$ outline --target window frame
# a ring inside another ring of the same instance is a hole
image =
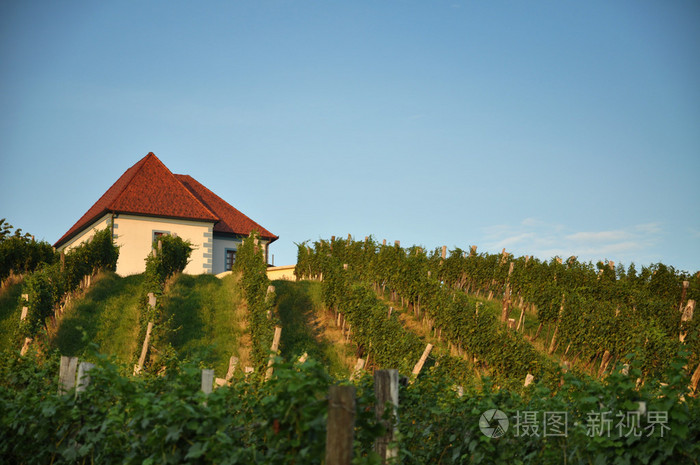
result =
[[[224,253],[224,271],[232,271],[236,259],[237,249],[233,248],[225,248]],[[229,254],[232,254],[232,260],[229,268]]]

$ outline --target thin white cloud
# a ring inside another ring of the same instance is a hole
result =
[[[511,225],[495,225],[483,229],[486,250],[494,252],[503,248],[517,255],[533,255],[546,261],[556,256],[564,258],[575,256],[582,261],[612,260],[626,263],[643,261],[648,258],[645,252],[658,243],[662,228],[658,223],[651,223],[632,225],[619,229],[595,231],[596,230],[574,231],[562,224],[549,223],[533,218],[526,218],[519,223]]]
[[[593,242],[606,242],[622,240],[630,238],[632,236],[629,232],[622,230],[612,230],[614,231],[579,232],[565,236],[565,239],[574,242],[590,243]]]

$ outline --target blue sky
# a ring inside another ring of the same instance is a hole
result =
[[[295,263],[297,242],[350,234],[360,240],[367,236],[430,248],[478,245],[479,252],[509,252],[543,258],[576,255],[583,261],[607,259],[640,265],[660,262],[691,272],[700,269],[700,6],[694,1],[598,1],[576,2],[397,1],[83,2],[8,1],[0,5],[0,217],[53,244],[126,169],[152,150],[174,173],[189,174],[281,238],[272,247],[276,265]]]

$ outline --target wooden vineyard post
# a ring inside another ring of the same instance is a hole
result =
[[[607,368],[612,358],[612,357],[611,353],[607,350],[605,350],[598,373],[598,378],[602,377],[603,374]]]
[[[363,369],[365,364],[365,359],[359,358],[358,359],[354,368],[353,372],[350,377],[350,380],[353,380],[361,375]]]
[[[73,357],[61,356],[59,374],[59,386],[58,390],[59,394],[65,394],[75,387],[77,364],[78,366],[78,357]]]
[[[511,293],[510,286],[510,277],[513,271],[514,267],[514,262],[511,262],[509,268],[506,284],[504,296],[502,304],[502,311],[501,320],[506,323],[508,319],[509,308],[511,303],[510,294]],[[505,248],[504,253],[505,255]]]
[[[692,321],[695,305],[695,300],[690,299],[684,309],[681,318],[681,322],[682,326],[686,326],[682,324],[686,322]],[[681,330],[679,334],[679,338],[680,342],[684,342],[687,335],[687,333],[685,330]]]
[[[86,362],[81,362],[78,367],[78,374],[76,390],[76,398],[80,392],[84,392],[89,385],[90,381],[89,371],[94,368],[94,364]]]
[[[141,353],[137,364],[134,368],[134,375],[138,374],[142,371],[145,361],[148,350],[148,346],[150,339],[151,332],[153,327],[153,322],[149,322],[147,326],[146,334],[144,340]]]
[[[523,305],[521,308],[521,315],[520,315],[516,329],[516,331],[521,331],[521,327],[524,332],[524,316],[526,305]]]
[[[549,356],[553,353],[556,348],[556,340],[559,326],[561,318],[563,313],[565,300],[565,295],[563,295],[559,313],[554,331],[548,352]]]
[[[143,344],[141,353],[137,364],[134,368],[134,375],[139,374],[142,370],[145,363],[146,358],[148,351],[148,346],[153,326],[153,322],[148,322],[147,328]],[[148,292],[148,304],[151,309],[155,308],[157,301],[155,296],[152,292]]]
[[[28,307],[25,305],[23,305],[21,312],[20,322],[24,321],[27,318],[28,314]],[[23,302],[28,302],[29,299],[28,294],[22,294],[21,297]]]
[[[692,376],[691,381],[691,388],[693,392],[697,392],[698,383],[700,380],[700,365],[699,363],[695,371]]]
[[[327,424],[326,449],[325,461],[326,465],[350,465],[352,461],[355,417],[355,386],[349,385],[343,386],[331,386],[329,389],[329,398]]]
[[[269,358],[267,370],[265,378],[266,381],[270,379],[273,373],[273,367],[275,354],[277,353],[279,346],[282,328],[276,325],[272,344],[270,358]]]
[[[28,350],[29,345],[33,339],[26,336],[23,345],[21,349],[20,356],[24,356]],[[27,317],[28,315],[28,307],[25,305],[23,305],[20,318],[20,326]],[[22,301],[28,303],[29,298],[28,294],[21,294]]]
[[[229,381],[233,378],[235,371],[236,367],[239,361],[238,357],[234,356],[231,356],[230,359],[229,363],[229,367],[225,378],[227,380],[225,381]]]
[[[214,369],[203,369],[201,373],[201,391],[205,394],[211,394],[213,389],[214,377]]]
[[[433,345],[429,343],[426,347],[421,357],[414,367],[412,371],[412,375],[416,378],[419,374],[433,347]]]
[[[394,369],[387,370],[377,370],[374,374],[375,387],[374,385],[376,403],[375,408],[376,419],[382,423],[386,429],[386,435],[376,440],[374,448],[384,463],[389,461],[398,457],[398,448],[396,444],[392,444],[397,430],[397,413],[399,401],[398,394],[398,370]],[[394,420],[393,422],[383,419],[387,403],[390,403],[393,409],[392,416]]]

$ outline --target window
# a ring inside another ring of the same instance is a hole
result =
[[[158,242],[161,236],[167,235],[170,233],[166,231],[155,231],[155,229],[152,233],[152,241],[151,246],[153,251],[156,251],[158,248]]]
[[[159,239],[162,236],[167,235],[170,233],[166,231],[153,231],[152,235],[152,239],[153,243],[156,243]]]
[[[225,259],[225,271],[231,271],[233,266],[235,262],[236,250],[232,249],[226,249],[225,254],[226,254]]]

